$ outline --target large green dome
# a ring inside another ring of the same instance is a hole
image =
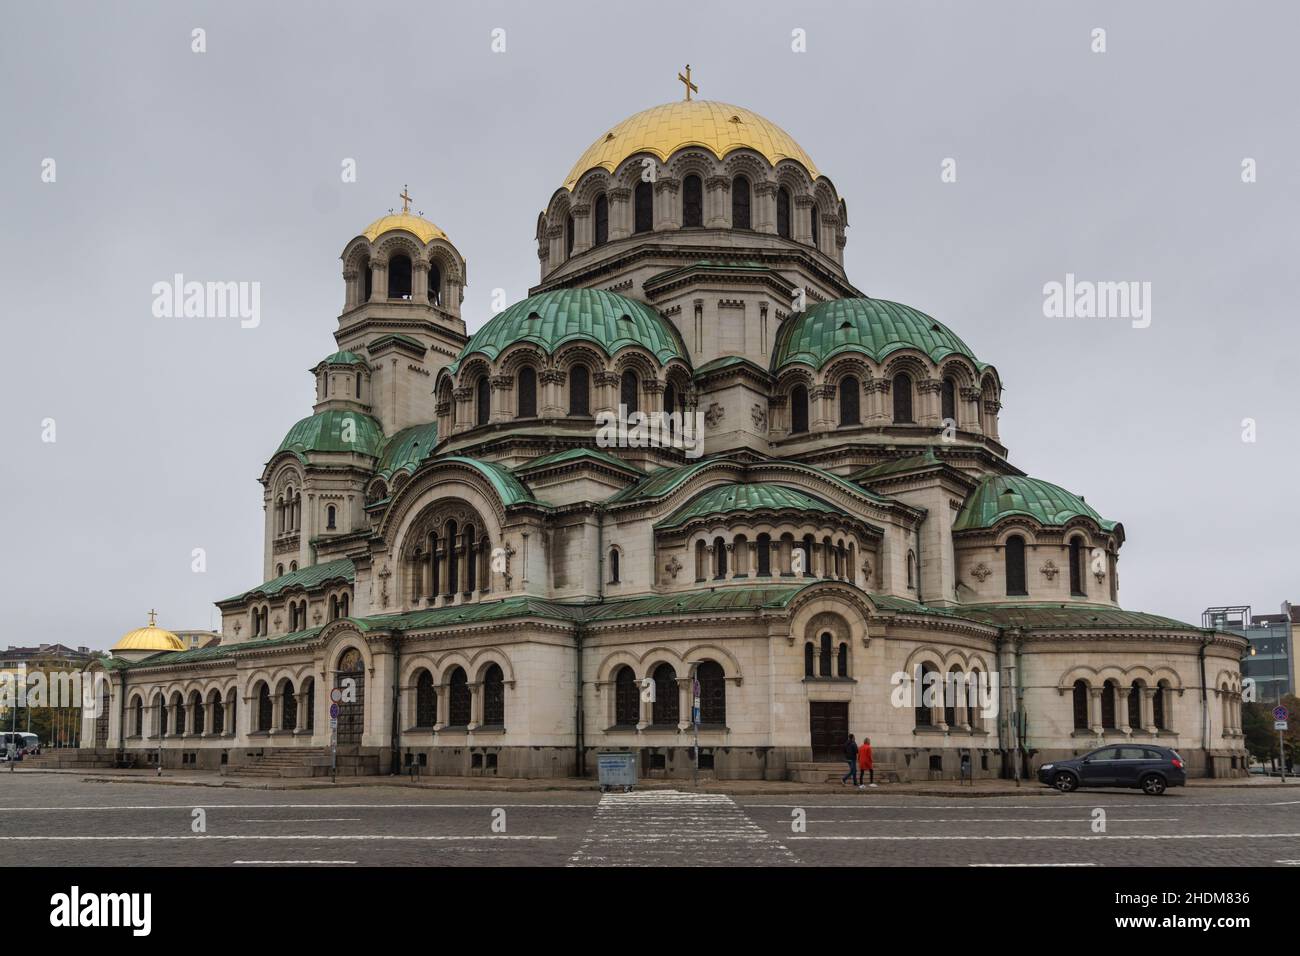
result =
[[[550,354],[566,343],[579,340],[596,344],[610,357],[628,345],[639,345],[648,349],[664,364],[674,358],[689,362],[686,348],[675,328],[648,305],[608,291],[588,288],[566,288],[539,293],[512,305],[490,320],[474,334],[448,370],[452,375],[469,355],[479,353],[494,361],[508,346],[523,341],[533,342]]]
[[[890,301],[862,297],[831,300],[814,306],[801,314],[789,319],[779,335],[773,358],[773,372],[799,362],[819,369],[833,357],[848,352],[859,352],[879,362],[893,352],[904,349],[919,349],[937,363],[953,353],[965,356],[979,368],[984,368],[965,343],[941,323],[911,307]]]
[[[317,413],[296,423],[289,431],[277,450],[276,455],[289,451],[302,457],[311,452],[347,452],[376,457],[385,437],[377,420],[368,415],[353,411],[329,410]]]
[[[1062,526],[1075,517],[1088,517],[1105,531],[1114,530],[1116,522],[1106,520],[1080,497],[1054,484],[1025,476],[987,476],[966,500],[953,525],[954,532],[992,528],[1004,518],[1013,515],[1026,516],[1045,526]]]

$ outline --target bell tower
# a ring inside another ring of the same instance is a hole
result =
[[[465,260],[444,231],[412,209],[409,190],[403,187],[401,208],[377,219],[346,245],[342,254],[345,300],[335,337],[340,351],[357,355],[369,364],[366,400],[386,434],[435,419],[432,384],[437,372],[457,356],[468,339],[460,309],[466,280]]]

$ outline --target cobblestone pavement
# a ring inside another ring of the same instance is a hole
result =
[[[1185,788],[1155,798],[1124,790],[998,796],[974,800],[844,789],[838,793],[745,795],[659,790],[604,795],[588,790],[493,793],[376,786],[302,791],[95,783],[60,774],[0,774],[0,865],[275,865],[600,866],[604,865],[1093,866],[1170,866],[1300,865],[1300,793],[1260,788]]]

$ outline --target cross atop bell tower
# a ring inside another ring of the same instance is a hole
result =
[[[409,208],[412,198],[409,194],[409,188],[405,183],[404,186],[403,193],[398,196],[403,201],[402,212],[404,214],[409,213]]]

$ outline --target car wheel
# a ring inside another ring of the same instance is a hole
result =
[[[1078,782],[1074,775],[1067,772],[1059,772],[1053,779],[1053,786],[1059,791],[1063,793],[1069,793],[1078,788]]]
[[[1144,793],[1148,795],[1158,796],[1164,793],[1166,789],[1166,782],[1163,777],[1156,774],[1150,774],[1142,779],[1141,783],[1141,787]]]

